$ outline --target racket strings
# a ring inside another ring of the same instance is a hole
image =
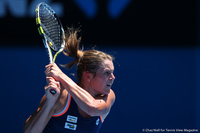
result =
[[[45,6],[42,6],[41,5],[39,13],[40,12],[39,16],[41,21],[41,25],[43,28],[45,35],[46,38],[50,44],[50,47],[55,51],[59,51],[59,50],[61,47],[62,42],[63,44],[62,39],[63,41],[62,37],[62,33],[63,35],[61,28],[60,23],[59,25],[59,20],[56,19],[59,19],[55,16],[55,12],[50,9],[49,8]]]

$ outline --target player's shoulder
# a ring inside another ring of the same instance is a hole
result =
[[[110,93],[108,95],[107,100],[110,101],[111,105],[111,107],[114,103],[116,98],[114,91],[111,89],[110,88]]]
[[[113,95],[115,95],[114,91],[111,89],[110,88],[110,93]]]
[[[111,88],[110,91],[109,96],[113,99],[117,98],[116,97],[114,92]]]

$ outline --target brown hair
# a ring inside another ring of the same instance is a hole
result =
[[[72,28],[68,28],[65,39],[66,44],[63,53],[67,56],[74,58],[75,59],[71,62],[63,66],[69,69],[71,69],[77,62],[77,75],[78,81],[81,81],[82,79],[82,75],[84,71],[87,71],[94,74],[95,75],[97,70],[99,69],[102,63],[105,59],[108,59],[112,61],[115,60],[113,59],[115,58],[110,55],[101,51],[95,50],[90,50],[84,51],[79,49],[79,45],[81,40],[81,37],[78,38],[77,35],[79,31],[80,30],[75,30]]]

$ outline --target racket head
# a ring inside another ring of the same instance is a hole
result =
[[[39,33],[43,39],[46,43],[45,45],[49,45],[44,47],[48,47],[55,52],[60,52],[64,49],[65,43],[65,35],[64,30],[62,24],[60,20],[57,16],[55,12],[50,6],[43,2],[37,5],[35,10],[36,16],[36,25],[37,23]]]

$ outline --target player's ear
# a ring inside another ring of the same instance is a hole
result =
[[[93,74],[87,71],[84,71],[83,73],[83,77],[85,81],[90,82],[90,80],[94,77]]]

